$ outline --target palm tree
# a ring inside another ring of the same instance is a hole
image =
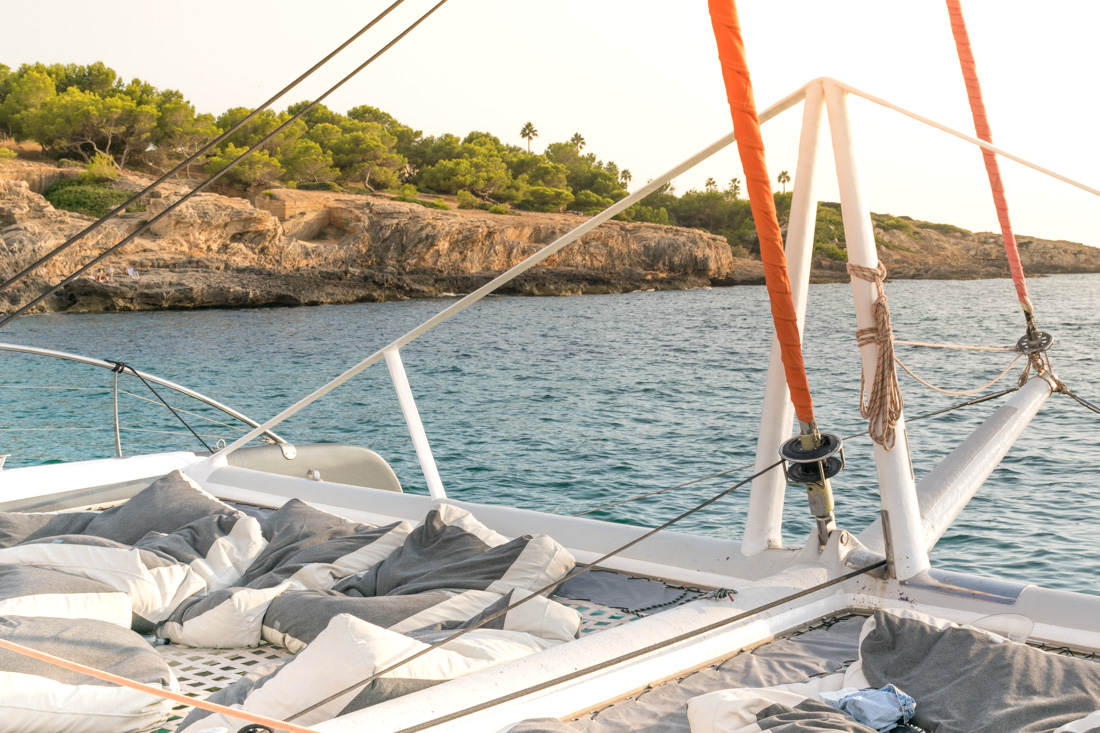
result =
[[[740,179],[735,177],[731,179],[727,190],[733,199],[738,199],[741,189],[741,184]]]
[[[620,173],[620,178],[623,183],[628,187],[630,182],[632,181],[632,176],[631,172],[627,169],[623,169]]]
[[[569,142],[573,144],[580,150],[584,148],[586,142],[582,135],[577,131],[572,137]]]
[[[521,137],[527,140],[528,144],[528,151],[530,154],[530,145],[532,139],[538,136],[538,132],[534,127],[532,122],[528,121],[522,128],[520,134]]]
[[[785,170],[780,172],[777,178],[777,182],[781,183],[783,187],[783,193],[785,194],[785,190],[786,184],[790,182],[791,178],[788,172]]]
[[[705,182],[705,188],[707,192],[713,192],[717,191],[717,183],[713,177],[708,177]]]

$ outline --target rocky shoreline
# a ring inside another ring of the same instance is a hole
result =
[[[253,200],[201,193],[105,262],[116,270],[112,281],[76,280],[42,303],[38,310],[76,312],[317,305],[418,298],[470,292],[576,226],[583,218],[566,214],[495,215],[480,211],[442,210],[371,196],[280,189],[258,192]],[[611,221],[504,287],[500,293],[523,295],[568,295],[690,288],[764,283],[760,260],[733,257],[725,239],[701,230]],[[53,182],[73,171],[22,161],[0,162],[0,275],[5,279],[91,222],[89,217],[53,209],[40,193]],[[967,279],[1008,276],[999,235],[936,231],[914,222],[910,232],[876,230],[881,258],[894,279]],[[148,201],[146,212],[125,213],[49,263],[19,288],[0,297],[0,309],[10,312],[167,207],[188,189],[182,182],[165,186]],[[1029,274],[1100,272],[1100,248],[1020,236],[1022,259]],[[848,281],[844,263],[815,255],[814,282]],[[129,175],[118,184],[136,192],[148,181]]]

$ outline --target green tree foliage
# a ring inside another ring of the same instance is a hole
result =
[[[539,186],[535,185],[528,188],[521,204],[522,208],[535,211],[550,212],[561,211],[574,202],[574,196],[567,189]]]
[[[401,123],[389,114],[377,108],[367,105],[360,105],[349,110],[347,115],[349,119],[359,122],[379,124],[383,130],[395,138],[395,152],[400,155],[409,158],[409,152],[419,141],[422,137],[422,132]]]
[[[156,125],[158,111],[151,105],[139,105],[126,95],[117,95],[104,98],[72,86],[61,94],[48,97],[35,109],[22,112],[17,116],[23,134],[39,142],[47,152],[59,154],[76,154],[87,162],[95,152],[113,156],[120,166],[126,166],[132,153],[141,151],[148,145],[150,136]]]
[[[538,136],[538,132],[531,121],[527,121],[520,131],[520,137],[527,140],[528,153],[530,153],[530,148],[531,140]]]
[[[735,177],[730,180],[727,190],[727,192],[731,198],[738,199],[741,192],[741,180]]]
[[[378,123],[348,120],[340,135],[322,147],[332,154],[333,163],[345,180],[360,182],[369,189],[377,187],[390,188],[398,184],[400,171],[405,168],[406,159],[395,151],[397,140]]]
[[[332,181],[340,176],[340,171],[333,167],[333,158],[331,154],[323,150],[319,144],[307,138],[300,138],[294,142],[292,147],[284,152],[279,159],[287,178],[291,180],[309,182]]]
[[[31,139],[25,128],[25,124],[37,111],[43,102],[57,94],[53,81],[45,71],[36,69],[29,69],[21,73],[17,72],[11,82],[10,90],[0,107],[0,126],[17,139]]]
[[[788,171],[784,170],[779,173],[777,177],[777,182],[781,184],[783,188],[783,193],[786,193],[786,185],[790,182],[791,178]]]
[[[713,177],[708,177],[705,182],[705,190],[709,193],[718,192],[717,183]]]
[[[250,155],[225,174],[230,181],[245,187],[256,185],[268,185],[280,179],[285,172],[278,160],[274,159],[267,151],[259,150]],[[244,153],[247,149],[230,143],[219,147],[217,152],[208,157],[205,169],[208,174],[212,175],[227,167],[230,163]]]
[[[577,131],[571,138],[569,142],[575,146],[578,152],[584,148],[586,144],[586,142],[582,135]]]

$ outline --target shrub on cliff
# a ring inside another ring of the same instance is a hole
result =
[[[121,172],[111,156],[101,153],[96,153],[91,159],[87,166],[87,171],[89,175],[96,179],[116,179],[121,176]]]
[[[0,160],[16,158],[18,154],[10,148],[4,147],[0,147]]]
[[[496,204],[488,207],[487,211],[490,213],[497,214],[506,215],[511,213],[507,206]]]
[[[99,180],[87,175],[83,175],[77,178],[61,180],[49,187],[43,195],[56,209],[71,211],[99,218],[132,196],[129,192],[112,188]]]
[[[458,206],[459,209],[478,209],[479,200],[467,190],[460,190],[457,192]]]

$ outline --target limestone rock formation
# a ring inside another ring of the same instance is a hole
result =
[[[476,210],[438,210],[382,197],[281,189],[259,192],[253,201],[202,192],[162,219],[91,271],[112,266],[116,275],[109,283],[85,277],[71,282],[41,304],[38,309],[86,311],[298,305],[398,299],[471,291],[582,223],[585,218],[569,214],[498,215]],[[613,221],[598,227],[502,289],[503,294],[558,295],[763,283],[760,261],[734,258],[725,239],[700,230]],[[54,209],[35,189],[68,170],[19,161],[0,162],[0,278],[5,279],[91,223],[90,217]],[[952,278],[1007,277],[1007,267],[999,236],[915,223],[906,231],[876,229],[879,253],[893,278]],[[148,198],[144,212],[124,213],[43,267],[17,288],[0,296],[0,310],[12,310],[79,268],[91,258],[164,211],[190,188],[186,181],[168,183]],[[1020,236],[1021,253],[1027,273],[1100,272],[1100,248]],[[812,277],[818,282],[848,280],[844,264],[816,255]],[[149,179],[127,175],[117,186],[139,191]]]

